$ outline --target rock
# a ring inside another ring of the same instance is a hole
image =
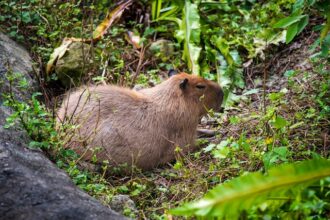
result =
[[[17,128],[3,129],[4,121],[11,111],[2,104],[3,100],[0,97],[0,219],[25,219],[23,220],[45,219],[127,219],[116,213],[110,209],[104,206],[84,192],[77,188],[65,172],[59,169],[40,151],[33,151],[25,147],[29,140],[25,132],[21,131]],[[7,71],[7,61],[12,65],[11,68],[24,74],[33,90],[27,91],[13,90],[15,97],[23,100],[29,97],[34,90],[32,85],[36,84],[29,74],[32,70],[32,64],[31,59],[26,51],[8,38],[0,33],[0,80],[3,84],[0,88],[1,93],[6,92],[9,87],[7,82],[4,77]]]
[[[126,219],[108,208],[102,205],[96,200],[77,188],[66,174],[54,166],[42,153],[33,151],[26,149],[22,146],[0,140],[0,215],[2,219],[82,219]]]
[[[72,42],[69,47],[64,56],[57,60],[55,67],[55,71],[59,79],[63,85],[67,87],[74,86],[80,86],[82,77],[93,67],[93,60],[91,54],[92,47],[88,44],[81,42]]]
[[[15,87],[12,87],[12,92],[17,100],[22,101],[27,99],[36,91],[37,85],[35,81],[32,76],[34,75],[31,57],[25,49],[0,32],[0,138],[1,140],[13,143],[27,143],[28,141],[27,135],[23,132],[16,128],[6,129],[2,128],[6,121],[6,119],[11,113],[11,109],[3,105],[3,98],[2,94],[9,93],[10,87],[9,82],[6,78],[7,70],[12,70],[9,72],[17,72],[22,74],[26,78],[27,82],[28,91],[19,90]]]
[[[16,72],[20,72],[24,74],[31,74],[33,70],[32,64],[32,60],[29,54],[24,48],[17,44],[13,41],[7,36],[0,32],[0,63],[4,64],[8,61],[12,69]],[[31,82],[31,76],[26,76],[30,79],[29,81]]]
[[[174,43],[171,41],[163,39],[161,39],[152,43],[148,49],[148,51],[151,55],[159,58],[164,62],[168,60],[173,56],[174,52]]]
[[[9,38],[5,35],[0,32],[0,89],[0,93],[2,94],[9,91],[9,85],[8,80],[5,80],[5,75],[9,69],[10,71],[20,73],[25,76],[28,84],[27,86],[30,88],[29,92],[23,91],[19,91],[13,87],[14,93],[19,100],[25,99],[29,97],[33,91],[36,91],[37,85],[33,78],[34,74],[32,60],[28,52],[22,47],[14,42]],[[0,104],[2,99],[2,96],[0,96]]]
[[[114,210],[122,214],[132,214],[136,216],[138,213],[136,206],[133,200],[132,201],[128,195],[114,195],[110,203],[110,207]],[[127,213],[128,210],[131,213]]]

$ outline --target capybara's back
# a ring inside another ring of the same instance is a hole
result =
[[[76,133],[65,146],[73,149],[86,160],[90,160],[94,153],[99,161],[107,160],[114,165],[126,164],[136,166],[144,170],[150,169],[164,163],[169,162],[175,158],[174,150],[178,146],[182,148],[184,153],[194,149],[195,134],[199,118],[211,108],[215,110],[219,109],[224,95],[218,84],[186,73],[182,73],[173,76],[162,83],[152,88],[136,91],[115,86],[102,86],[84,87],[72,93],[68,93],[58,113],[59,121],[67,120],[78,127]]]

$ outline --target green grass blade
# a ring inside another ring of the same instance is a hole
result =
[[[158,19],[159,18],[162,5],[162,0],[154,0],[152,3],[152,20],[154,21]]]

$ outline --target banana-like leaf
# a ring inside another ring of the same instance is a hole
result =
[[[105,34],[108,29],[113,23],[116,19],[120,17],[125,9],[132,4],[133,0],[129,0],[127,1],[123,1],[119,3],[118,3],[117,7],[110,11],[108,13],[106,17],[98,26],[93,33],[93,40],[96,41],[100,40],[104,34]]]
[[[97,27],[93,33],[93,38],[91,39],[75,38],[65,38],[60,46],[54,49],[54,51],[51,55],[46,67],[46,73],[48,74],[52,72],[56,64],[57,60],[61,58],[66,52],[68,48],[72,42],[80,42],[89,43],[93,42],[95,43],[101,39],[108,29],[113,23],[116,19],[120,17],[125,9],[132,4],[133,0],[129,0],[127,1],[122,1],[118,3],[116,7],[112,10],[109,11],[106,17]]]
[[[73,41],[71,39],[67,38],[65,38],[60,46],[54,49],[54,51],[50,56],[50,58],[47,64],[46,68],[46,72],[47,74],[53,71],[53,67],[54,68],[57,61],[59,59],[64,55],[70,45]]]
[[[199,63],[198,61],[201,49],[199,45],[200,41],[200,34],[201,30],[200,21],[200,17],[198,11],[197,4],[193,4],[188,0],[186,0],[183,12],[182,26],[180,28],[184,35],[184,51],[183,56],[184,58],[187,62],[189,67],[193,74],[199,75],[200,69]]]
[[[239,218],[241,212],[265,203],[265,202],[272,203],[270,202],[279,203],[276,199],[285,197],[294,198],[303,189],[314,182],[330,175],[330,161],[325,159],[316,159],[312,160],[308,160],[291,164],[286,164],[270,169],[267,175],[264,175],[260,172],[251,173],[231,180],[223,184],[217,186],[206,194],[203,198],[198,201],[186,204],[169,212],[175,215],[193,216],[200,216],[210,218],[214,217],[228,219],[235,219]],[[284,203],[286,201],[280,201],[280,203]],[[271,201],[273,197],[275,201]]]

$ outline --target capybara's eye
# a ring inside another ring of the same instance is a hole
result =
[[[196,88],[201,89],[205,89],[206,87],[206,86],[202,84],[198,84],[197,86],[196,84]]]

